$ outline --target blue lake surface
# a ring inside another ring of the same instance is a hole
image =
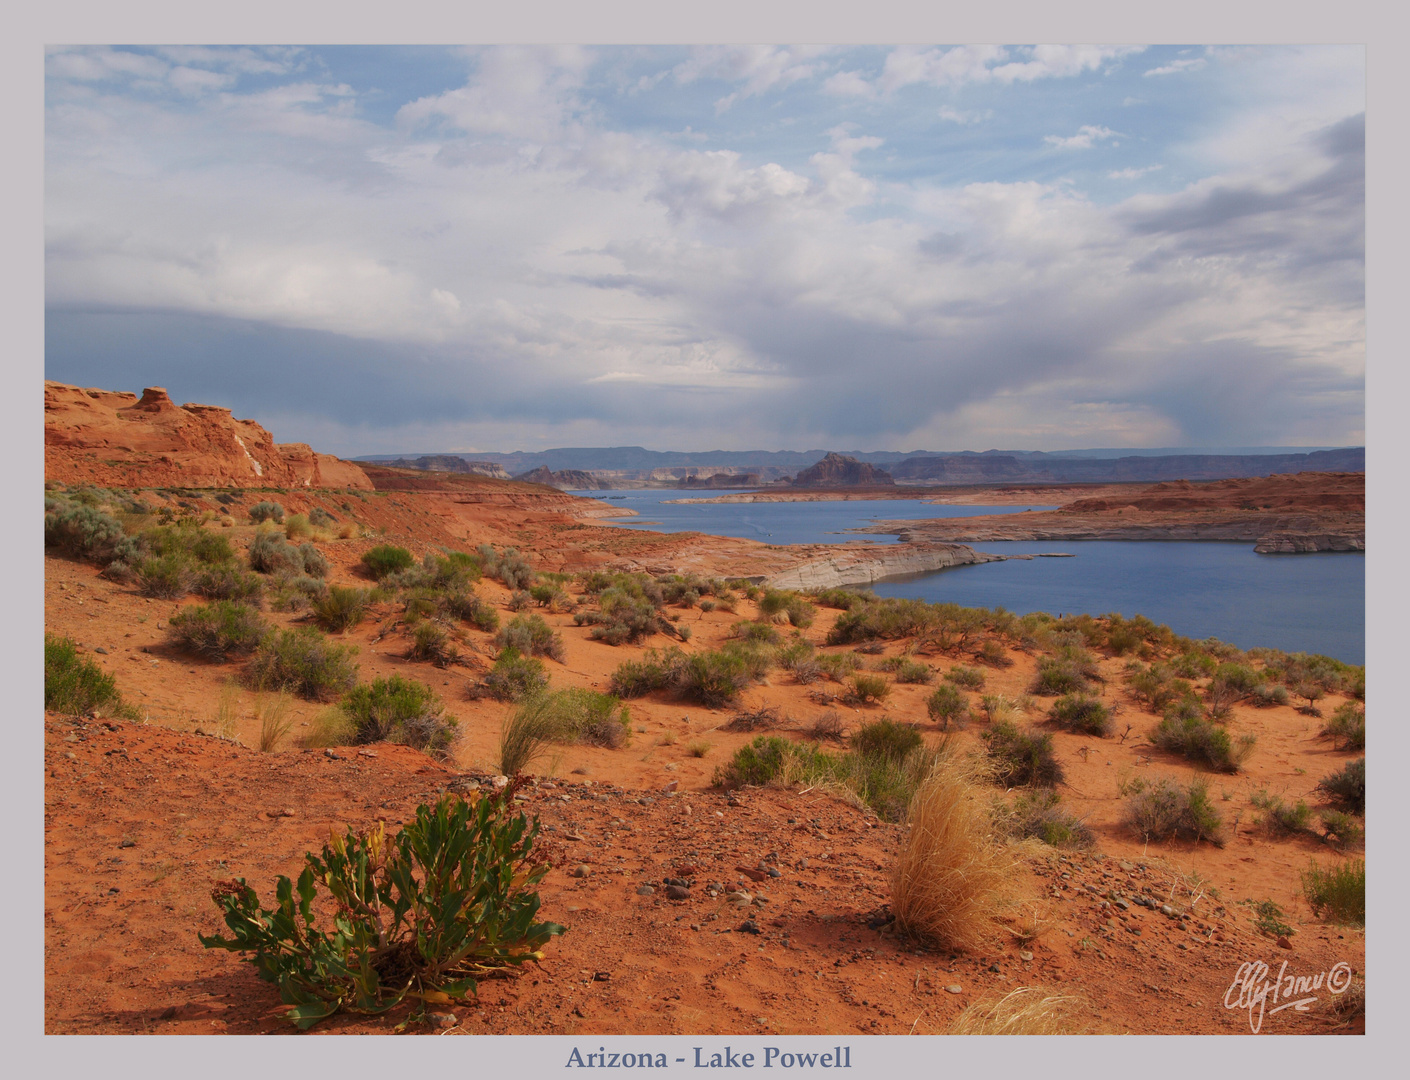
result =
[[[1036,558],[962,567],[876,584],[876,594],[1027,612],[1144,615],[1190,638],[1216,637],[1245,649],[1256,646],[1325,654],[1355,665],[1365,663],[1365,559],[1360,553],[1258,555],[1250,543],[1123,541],[993,542],[971,544],[977,550],[1007,555],[1066,552],[1074,558]],[[861,538],[844,531],[881,519],[915,519],[1020,512],[1028,507],[940,506],[912,500],[671,505],[664,500],[693,496],[683,492],[650,489],[619,492],[581,492],[591,497],[622,496],[608,502],[635,510],[641,517],[620,524],[663,532],[694,531],[781,544],[844,542]],[[869,538],[894,543],[893,536]]]

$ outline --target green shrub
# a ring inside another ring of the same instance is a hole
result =
[[[54,500],[52,509],[48,509],[47,499],[44,519],[46,547],[55,547],[63,554],[72,558],[105,563],[115,558],[127,539],[121,523],[115,518],[94,507],[64,500]]]
[[[1271,900],[1255,901],[1246,901],[1253,909],[1254,917],[1253,926],[1262,933],[1272,937],[1293,935],[1294,931],[1292,927],[1282,921],[1285,913],[1281,906]]]
[[[778,646],[782,644],[783,640],[782,636],[774,626],[768,624],[748,621],[739,621],[732,627],[731,636],[752,644],[771,646]]]
[[[1280,797],[1271,795],[1264,791],[1254,792],[1250,799],[1251,805],[1265,812],[1260,823],[1272,834],[1302,833],[1307,831],[1312,817],[1310,808],[1301,800],[1292,805],[1285,803]]]
[[[404,744],[444,758],[460,737],[458,721],[444,714],[444,706],[431,688],[419,682],[395,674],[355,687],[343,697],[340,707],[351,723],[354,743],[363,744],[385,741]]]
[[[271,589],[270,604],[275,611],[302,611],[321,598],[328,589],[324,581],[297,573],[279,575],[275,580]]]
[[[483,632],[492,633],[499,629],[499,617],[493,606],[471,592],[451,591],[442,596],[440,603],[442,612],[449,617],[464,620]]]
[[[1187,679],[1196,679],[1211,676],[1219,666],[1217,660],[1203,651],[1191,650],[1181,654],[1170,662],[1171,669],[1175,675]]]
[[[779,776],[789,749],[788,741],[778,736],[758,736],[751,742],[738,750],[727,765],[721,767],[715,777],[715,782],[723,787],[760,786],[770,783]]]
[[[320,529],[326,529],[338,523],[338,519],[322,507],[313,507],[307,517],[311,525]]]
[[[1357,819],[1350,814],[1327,809],[1319,814],[1324,836],[1329,842],[1345,846],[1359,843],[1365,833]]]
[[[1085,692],[1088,687],[1088,680],[1079,665],[1071,661],[1055,658],[1046,657],[1040,660],[1034,682],[1030,688],[1030,693],[1048,696],[1053,695],[1066,695]]]
[[[362,555],[361,562],[366,571],[374,580],[379,581],[391,574],[411,568],[415,565],[415,560],[411,552],[404,548],[389,544],[382,544],[374,547]]]
[[[674,684],[683,696],[709,707],[717,707],[731,703],[752,680],[749,659],[744,653],[722,651],[700,652],[685,657],[674,669]]]
[[[367,590],[334,585],[330,587],[313,604],[313,613],[320,626],[331,632],[341,632],[359,624],[364,616],[368,600]]]
[[[1365,709],[1349,701],[1337,708],[1319,734],[1333,739],[1337,750],[1365,751]]]
[[[503,718],[501,734],[499,767],[502,774],[509,777],[517,777],[535,760],[557,736],[557,719],[550,704],[550,694],[533,693],[523,697],[521,705]]]
[[[1011,806],[1002,806],[996,814],[996,823],[1001,833],[1012,839],[1036,839],[1052,847],[1067,849],[1093,847],[1095,838],[1085,822],[1063,809],[1057,792],[1049,786],[1038,790],[1019,794]]]
[[[575,742],[618,749],[630,742],[631,728],[630,713],[615,696],[600,693],[584,688],[569,688],[542,695],[544,708],[552,721],[550,735],[554,741]]]
[[[280,532],[273,530],[259,530],[251,541],[248,553],[248,561],[252,569],[262,573],[288,575],[303,574],[306,557],[300,549],[289,543]]]
[[[248,682],[257,689],[275,689],[297,694],[310,700],[327,701],[345,694],[355,685],[357,666],[351,658],[358,652],[355,646],[334,644],[317,630],[305,627],[278,631],[266,639],[252,657],[246,672]]]
[[[1080,693],[1066,694],[1054,702],[1049,711],[1049,719],[1064,729],[1074,733],[1102,736],[1109,734],[1111,727],[1111,714],[1109,709],[1096,698]]]
[[[243,601],[257,607],[263,603],[263,582],[255,575],[241,570],[232,563],[208,568],[198,572],[194,579],[194,591],[206,599],[215,600]]]
[[[954,685],[947,683],[937,687],[927,700],[927,711],[932,722],[940,723],[944,729],[948,730],[950,723],[963,724],[968,718],[968,704],[966,698]]]
[[[485,680],[485,690],[500,701],[517,702],[548,687],[548,679],[542,661],[521,655],[516,648],[509,647],[501,651]]]
[[[1139,835],[1148,841],[1178,838],[1197,841],[1204,840],[1223,846],[1223,819],[1208,794],[1207,785],[1197,779],[1186,788],[1182,788],[1169,778],[1162,778],[1150,784],[1144,785],[1126,801],[1126,823]]]
[[[137,719],[137,711],[124,703],[117,689],[114,677],[104,672],[95,662],[79,658],[76,644],[69,638],[45,633],[44,709],[71,715],[81,715],[101,710],[115,716]]]
[[[422,623],[415,628],[411,645],[406,655],[408,660],[433,663],[438,667],[445,668],[460,661],[460,651],[445,628],[433,622],[428,621]]]
[[[986,678],[985,674],[976,668],[963,665],[956,665],[944,674],[945,680],[957,686],[970,690],[981,690],[985,686]]]
[[[500,649],[512,648],[525,655],[532,656],[547,656],[562,663],[566,654],[561,634],[554,632],[539,615],[517,616],[499,631],[495,639],[496,647]]]
[[[529,565],[514,548],[507,548],[497,554],[491,545],[480,545],[477,552],[484,574],[499,581],[511,590],[525,590],[535,582],[536,574]]]
[[[1356,860],[1327,867],[1321,866],[1314,861],[1301,876],[1303,893],[1314,914],[1340,924],[1365,925],[1365,860]]]
[[[671,624],[660,616],[658,604],[640,588],[634,589],[623,586],[612,586],[598,593],[599,610],[577,613],[573,618],[577,625],[593,625],[589,637],[613,645],[637,642],[658,632],[675,635],[675,631]]]
[[[1248,699],[1252,705],[1263,708],[1289,705],[1290,699],[1286,688],[1278,684],[1261,683],[1253,689]]]
[[[280,503],[266,500],[258,503],[251,507],[249,513],[250,520],[255,523],[271,522],[283,523],[285,515],[285,509]]]
[[[821,673],[833,681],[840,682],[858,669],[860,665],[858,657],[850,653],[821,654],[816,657],[816,662]]]
[[[927,665],[905,658],[896,658],[899,662],[894,665],[893,670],[895,681],[900,684],[928,684],[933,681],[935,672]]]
[[[312,543],[306,542],[298,546],[298,551],[302,561],[303,572],[309,576],[322,579],[327,577],[329,566],[327,560]]]
[[[1197,716],[1188,716],[1181,720],[1173,717],[1165,719],[1148,736],[1152,744],[1159,749],[1182,755],[1188,760],[1200,762],[1217,771],[1230,773],[1237,772],[1252,751],[1256,741],[1252,735],[1241,736],[1236,742],[1225,728]]]
[[[190,592],[196,581],[196,575],[187,558],[181,554],[173,553],[158,557],[145,559],[136,569],[139,588],[143,595],[154,599],[173,600],[182,598]]]
[[[799,668],[805,668],[808,677],[799,679],[800,683],[814,681],[822,674],[814,661],[816,652],[813,644],[799,637],[778,649],[775,655],[775,661],[780,667],[797,675]]]
[[[507,797],[468,802],[451,795],[417,809],[415,819],[387,842],[380,824],[368,834],[348,833],[325,844],[321,858],[310,854],[296,885],[286,877],[278,878],[276,907],[266,910],[243,878],[217,883],[211,894],[232,936],[198,935],[202,946],[249,954],[262,979],[275,984],[289,1009],[285,1016],[303,1030],[340,1011],[381,1015],[409,996],[426,1004],[461,1000],[477,990],[477,978],[542,957],[542,947],[565,928],[536,920],[540,903],[535,888],[549,867],[532,853],[540,825],[521,814],[511,816]],[[329,927],[315,914],[336,910]],[[317,896],[320,883],[331,895],[331,904]]]
[[[882,702],[890,693],[890,686],[883,677],[878,675],[862,674],[853,675],[850,681],[850,697],[857,702],[864,704]]]
[[[174,644],[183,649],[222,662],[232,656],[248,654],[257,649],[269,632],[269,626],[252,606],[232,601],[216,601],[212,603],[190,606],[170,618],[167,632]]]
[[[921,733],[910,725],[895,722],[886,717],[862,726],[851,736],[850,743],[856,752],[865,756],[879,756],[898,761],[920,748],[923,744]]]
[[[994,723],[980,735],[985,741],[994,781],[1004,787],[1054,787],[1064,780],[1064,772],[1053,751],[1052,736],[1032,729],[1021,730],[1010,721],[1002,720]]]
[[[1347,763],[1340,771],[1328,775],[1319,782],[1317,789],[1329,797],[1332,801],[1349,809],[1358,814],[1365,814],[1365,757]]]
[[[777,622],[786,621],[796,628],[805,629],[813,624],[815,617],[815,609],[802,595],[796,592],[766,588],[758,602],[759,618]]]
[[[663,654],[651,649],[641,661],[625,661],[616,668],[611,678],[610,687],[612,693],[620,698],[637,698],[674,684],[678,670],[685,663],[685,654],[678,649],[672,649]]]
[[[831,588],[811,591],[810,595],[817,604],[834,609],[849,610],[863,603],[868,599],[869,595],[861,592],[845,588]]]

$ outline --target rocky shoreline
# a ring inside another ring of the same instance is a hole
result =
[[[931,572],[955,566],[972,565],[1005,560],[1007,556],[978,552],[964,544],[903,543],[886,547],[838,545],[833,552],[768,576],[765,582],[772,587],[794,589],[828,588],[870,584],[884,579]]]

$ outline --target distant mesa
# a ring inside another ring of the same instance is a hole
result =
[[[402,458],[387,460],[379,460],[378,464],[392,468],[415,469],[425,471],[482,475],[490,478],[508,480],[511,476],[496,462],[469,460],[451,453],[442,455],[424,455],[414,459]]]
[[[1258,477],[1301,472],[1362,472],[1365,468],[1365,448],[1353,447],[1332,450],[1279,454],[1209,454],[1135,455],[1116,457],[1063,457],[1057,454],[1025,455],[992,452],[913,456],[890,466],[893,477],[902,484],[953,485],[1000,483],[1104,483],[1178,481],[1202,481]]]
[[[138,395],[45,381],[45,477],[47,481],[117,487],[189,486],[193,487],[374,488],[362,468],[299,443],[276,444],[271,434],[255,421],[234,419],[229,408],[189,403],[178,407],[163,387],[148,387]]]
[[[894,486],[895,482],[889,473],[870,464],[830,451],[822,459],[812,466],[799,472],[791,482],[791,486],[820,488]]]
[[[754,472],[737,474],[717,473],[706,476],[688,475],[678,481],[678,487],[690,489],[725,489],[758,487],[760,483],[760,475]]]
[[[608,490],[613,486],[610,482],[600,479],[585,471],[573,470],[551,471],[544,465],[519,475],[513,478],[520,481],[540,484],[566,491],[573,490]]]

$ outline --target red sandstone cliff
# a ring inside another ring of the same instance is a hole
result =
[[[354,488],[371,490],[373,485],[359,466],[313,450],[304,443],[275,444],[270,433],[254,421],[234,419],[229,408],[195,404],[175,405],[162,387],[146,388],[139,400],[135,394],[91,389],[45,381],[45,480],[127,487],[183,486],[202,487]]]

